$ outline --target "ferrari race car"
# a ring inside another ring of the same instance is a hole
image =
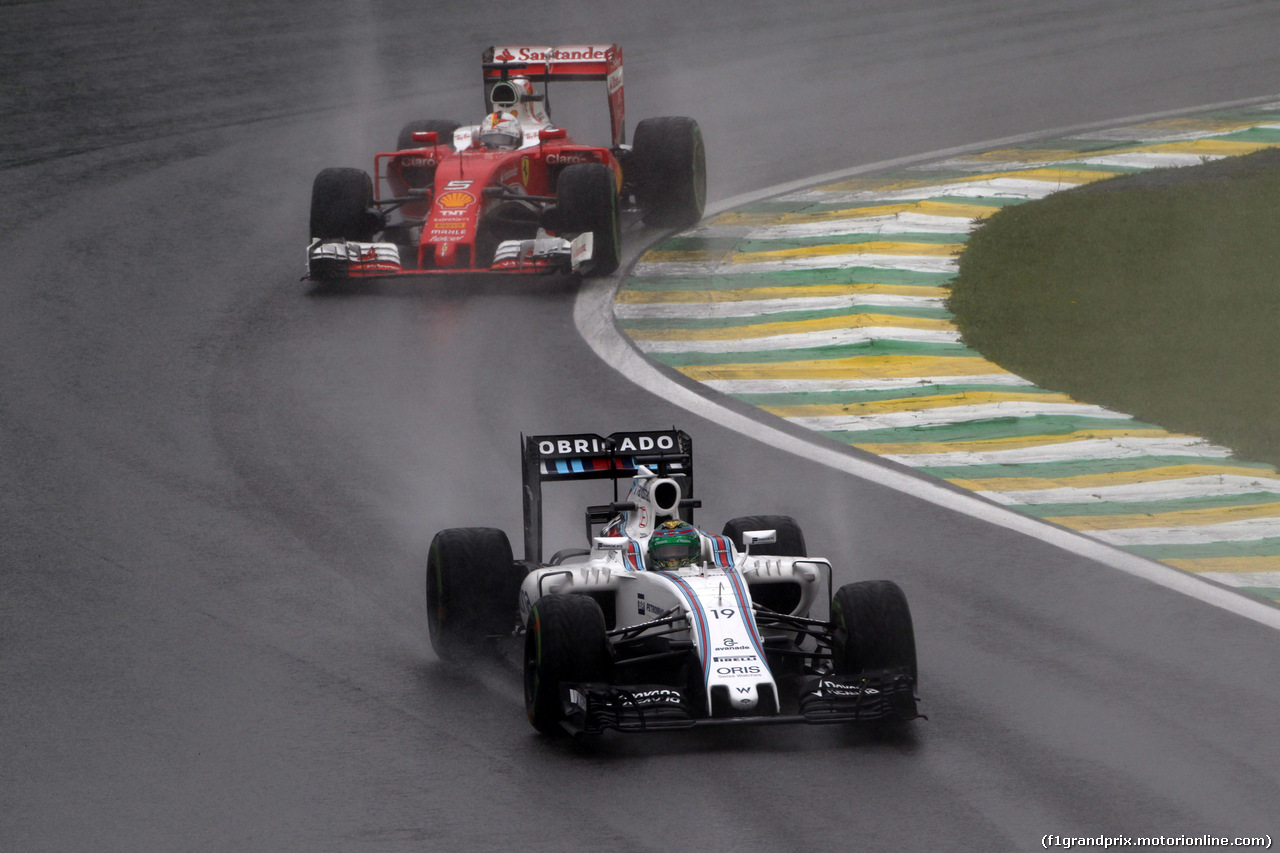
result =
[[[888,580],[859,581],[831,592],[832,567],[827,559],[808,556],[801,527],[789,516],[750,516],[731,519],[717,536],[694,528],[692,441],[685,432],[674,430],[523,437],[525,559],[515,561],[505,532],[492,528],[454,528],[437,533],[431,545],[425,579],[430,640],[441,659],[463,661],[509,639],[523,643],[524,694],[529,722],[542,733],[644,732],[720,724],[825,723],[916,720],[917,663],[911,614],[901,588]],[[614,500],[586,509],[587,548],[564,549],[542,562],[542,483],[612,479]],[[618,500],[619,480],[631,481],[624,500]],[[810,615],[820,603],[830,618]]]
[[[492,47],[484,52],[482,65],[487,115],[480,124],[464,126],[446,120],[418,120],[403,127],[394,151],[376,154],[373,175],[354,168],[326,168],[313,180],[307,277],[316,281],[409,274],[474,272],[610,274],[621,259],[621,211],[637,211],[648,226],[672,227],[693,224],[701,217],[705,199],[705,152],[698,123],[687,117],[661,117],[639,121],[631,144],[626,143],[622,51],[616,44],[566,47]],[[562,81],[605,81],[613,142],[608,148],[578,144],[550,118],[550,86]]]

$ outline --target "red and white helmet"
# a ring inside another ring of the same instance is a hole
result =
[[[497,111],[489,115],[480,123],[480,141],[488,149],[515,149],[520,148],[523,142],[523,134],[519,120],[510,112]]]

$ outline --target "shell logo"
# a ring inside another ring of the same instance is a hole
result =
[[[467,207],[475,202],[475,197],[469,193],[460,191],[450,191],[440,196],[437,203],[443,208],[454,209],[458,209]]]

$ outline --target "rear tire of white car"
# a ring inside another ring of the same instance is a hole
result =
[[[327,168],[318,173],[313,183],[310,213],[310,237],[325,240],[334,239],[364,242],[370,240],[379,227],[380,218],[373,206],[373,190],[371,177],[363,170],[352,168]]]
[[[628,178],[634,185],[644,224],[659,227],[683,227],[693,225],[702,217],[706,196],[706,167],[703,137],[696,121],[686,117],[659,117],[640,120],[633,135],[632,158],[635,174]]]
[[[721,535],[728,536],[739,551],[744,551],[743,534],[748,531],[769,530],[776,530],[776,539],[774,543],[752,546],[751,554],[761,556],[775,556],[808,557],[804,536],[798,522],[790,516],[778,515],[757,515],[753,516],[738,517],[726,522]]]
[[[558,176],[556,189],[558,214],[565,234],[576,234],[589,231],[593,233],[593,255],[585,274],[595,276],[609,275],[617,269],[621,260],[621,226],[619,214],[619,198],[613,171],[605,164],[594,163],[590,164],[575,164],[564,167]]]
[[[833,661],[835,675],[852,675],[868,670],[904,667],[908,669],[914,685],[917,678],[917,659],[912,620],[905,595],[897,584],[887,579],[851,583],[841,587],[834,596],[831,607],[831,618],[834,626]],[[913,719],[916,714],[915,699],[904,695],[895,710],[901,719]]]
[[[437,655],[443,660],[456,661],[483,650],[486,639],[513,634],[517,624],[519,580],[508,539],[504,531],[492,528],[453,528],[438,532],[431,543],[426,574],[426,600],[430,641]]]
[[[548,735],[565,733],[560,723],[565,719],[560,686],[562,682],[599,682],[607,680],[610,658],[603,612],[595,600],[586,595],[548,594],[535,601],[528,618],[524,662],[524,683],[527,714],[531,724],[540,732]]]

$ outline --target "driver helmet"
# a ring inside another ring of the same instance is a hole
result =
[[[485,147],[491,149],[518,149],[523,142],[523,134],[518,120],[512,113],[497,111],[487,116],[482,122],[480,128],[480,140]]]
[[[676,569],[692,565],[700,556],[702,548],[701,537],[697,529],[688,523],[680,520],[669,520],[657,526],[649,539],[648,548],[648,565],[650,569],[665,570]]]

